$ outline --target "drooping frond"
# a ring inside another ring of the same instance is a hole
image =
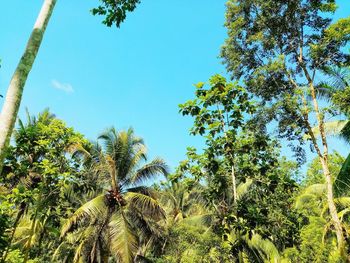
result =
[[[295,203],[295,207],[298,209],[300,209],[306,206],[311,202],[315,201],[315,195],[311,194],[303,194],[299,196],[298,196]]]
[[[239,201],[248,191],[253,182],[253,180],[249,178],[250,179],[247,179],[245,183],[242,183],[238,185],[237,190],[237,197]]]
[[[61,237],[65,236],[67,232],[68,232],[81,220],[88,218],[92,219],[94,218],[98,218],[105,215],[106,214],[106,210],[107,208],[105,202],[105,197],[104,195],[100,195],[86,203],[77,210],[64,224],[61,231]]]
[[[350,197],[345,196],[343,197],[335,198],[334,201],[337,206],[344,208],[349,208],[350,206]]]
[[[258,234],[253,234],[251,238],[247,243],[253,248],[257,250],[262,254],[263,254],[267,262],[276,263],[280,262],[280,256],[278,251],[274,244],[269,240],[268,239],[264,239]],[[249,238],[248,235],[247,238]]]
[[[304,189],[303,193],[308,194],[312,194],[318,196],[322,196],[326,191],[326,185],[324,184],[314,184],[312,185],[311,185]]]
[[[350,68],[348,67],[327,67],[324,69],[324,73],[328,75],[329,79],[328,80],[329,85],[333,87],[337,90],[341,90],[349,86],[350,84]]]
[[[32,220],[28,214],[21,219],[14,235],[15,240],[14,244],[19,245],[25,248],[30,249],[31,246],[35,245],[38,241],[43,230],[45,222],[45,220],[42,222],[41,220],[37,219]]]
[[[64,257],[70,260],[68,261],[73,263],[83,262],[83,258],[91,258],[91,251],[93,248],[93,243],[101,237],[98,229],[102,225],[98,223],[101,221],[96,221],[95,223],[83,228],[79,228],[66,234],[65,238],[57,248],[54,253],[53,259],[60,257]],[[88,262],[93,261],[92,259]]]
[[[336,89],[327,82],[324,81],[319,83],[315,86],[315,89],[317,98],[323,99],[327,101],[329,101],[334,93],[336,92]]]
[[[347,209],[344,209],[339,212],[338,211],[338,216],[341,221],[343,221],[344,216],[350,213],[350,208],[345,208]]]
[[[143,182],[150,179],[156,175],[159,174],[163,175],[167,175],[168,173],[168,167],[165,162],[165,161],[159,158],[155,159],[149,163],[143,166],[135,172],[134,176],[132,178],[132,183],[136,184],[139,183]]]
[[[130,224],[127,220],[123,212],[119,211],[113,214],[109,223],[110,235],[110,249],[112,254],[116,255],[119,261],[117,262],[126,263],[132,263],[137,251],[138,245],[137,238],[134,233]]]
[[[339,136],[346,142],[349,144],[350,144],[350,121],[348,121],[344,126],[340,132]]]
[[[164,219],[165,217],[165,212],[158,201],[151,197],[140,193],[130,192],[128,192],[125,196],[125,198],[129,204],[130,206],[134,206],[135,207],[144,214],[152,218],[157,219]]]
[[[350,154],[349,154],[342,166],[342,167],[334,182],[334,191],[336,196],[341,196],[350,192]]]
[[[210,213],[205,213],[207,214],[202,214],[198,215],[190,216],[183,219],[183,222],[189,225],[193,225],[196,226],[200,225],[207,226],[207,227],[211,226],[215,218],[214,214]]]
[[[308,187],[296,198],[295,207],[298,209],[302,208],[306,206],[311,202],[315,202],[317,198],[318,199],[322,198],[326,192],[326,185],[324,184],[313,184]]]
[[[143,186],[140,186],[136,187],[132,187],[127,189],[127,192],[139,193],[145,195],[149,196],[155,199],[156,198],[157,198],[159,194],[152,188],[151,187]]]
[[[155,241],[161,239],[164,232],[164,230],[156,221],[149,217],[145,215],[135,207],[130,207],[126,212],[125,214],[127,217],[129,221],[133,226],[138,234],[141,241],[145,242],[151,240]]]
[[[337,121],[333,121],[325,122],[324,124],[325,134],[328,136],[341,136],[343,129],[348,125],[349,121],[347,120],[335,120]],[[316,138],[320,136],[320,131],[318,126],[316,126],[312,128],[312,131]],[[311,138],[310,137],[310,135],[305,135],[305,139]]]

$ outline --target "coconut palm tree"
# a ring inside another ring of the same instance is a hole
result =
[[[166,182],[163,182],[164,188],[162,189],[161,200],[166,209],[168,222],[169,224],[176,223],[184,219],[188,219],[193,217],[204,216],[209,213],[206,208],[207,203],[203,196],[203,186],[198,182],[188,178],[180,181],[176,179],[174,180],[169,177],[168,176]],[[188,185],[187,182],[191,184],[191,186]]]
[[[135,136],[132,129],[125,131],[117,132],[113,127],[102,134],[99,138],[103,145],[97,143],[88,151],[84,153],[93,164],[93,172],[98,173],[101,179],[101,183],[105,186],[106,191],[84,204],[64,223],[61,233],[61,237],[67,237],[70,233],[70,238],[78,245],[75,249],[74,263],[83,260],[87,262],[108,262],[109,257],[115,258],[117,262],[126,263],[133,262],[138,252],[140,243],[147,242],[152,238],[159,236],[160,229],[157,222],[165,218],[165,213],[156,199],[156,193],[142,184],[157,174],[167,175],[167,166],[162,159],[157,158],[147,163],[146,150],[143,140]]]

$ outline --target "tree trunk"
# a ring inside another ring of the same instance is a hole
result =
[[[329,210],[333,223],[337,239],[338,247],[341,256],[345,258],[346,254],[345,253],[345,241],[344,239],[342,225],[340,221],[334,201],[333,190],[333,185],[331,175],[329,171],[328,164],[328,158],[326,157],[321,158],[320,156],[321,165],[322,163],[323,172],[325,177],[327,193],[327,199]]]
[[[333,189],[333,184],[331,176],[329,169],[328,158],[328,146],[327,139],[324,127],[324,117],[320,111],[316,95],[313,79],[309,73],[302,59],[300,59],[300,65],[304,72],[306,78],[308,82],[311,95],[316,116],[318,123],[318,127],[320,131],[321,139],[323,147],[323,152],[322,154],[316,142],[314,139],[314,144],[317,150],[319,156],[323,171],[326,183],[327,195],[327,200],[332,221],[336,235],[338,248],[340,253],[343,258],[346,258],[345,249],[345,241],[343,233],[342,226],[337,211],[334,200]]]
[[[231,173],[233,188],[233,194],[234,204],[238,203],[237,202],[237,191],[236,178],[234,169],[234,165],[232,165],[231,168]]]
[[[44,2],[38,17],[36,21],[31,35],[29,39],[25,50],[13,75],[9,85],[0,116],[0,172],[1,172],[5,155],[5,151],[10,141],[11,135],[13,130],[20,105],[24,87],[29,73],[31,70],[40,46],[48,23],[57,0],[44,0]]]

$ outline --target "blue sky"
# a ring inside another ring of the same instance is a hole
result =
[[[144,0],[137,10],[129,15],[121,28],[108,28],[101,24],[101,18],[92,16],[88,11],[98,4],[97,0],[59,0],[51,20],[38,56],[26,85],[20,111],[20,117],[24,115],[25,106],[32,113],[36,113],[48,107],[60,118],[91,139],[95,139],[102,130],[113,125],[118,129],[125,129],[132,125],[137,133],[144,138],[150,152],[150,156],[161,156],[174,168],[185,156],[186,146],[201,146],[200,139],[188,135],[188,130],[192,123],[190,118],[182,117],[178,112],[178,105],[193,97],[193,84],[207,79],[215,73],[225,74],[225,70],[218,57],[220,48],[227,34],[224,27],[225,0],[179,0],[175,1],[157,0]],[[0,94],[5,93],[11,76],[24,48],[41,5],[41,0],[13,0],[0,2],[2,13],[0,17],[0,56],[2,60],[0,72]],[[350,4],[347,0],[340,0],[337,17],[349,16]],[[336,140],[331,140],[330,145],[344,154],[349,151],[349,147]]]

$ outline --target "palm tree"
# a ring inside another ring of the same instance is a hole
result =
[[[200,216],[200,217],[204,217],[208,213],[205,208],[207,205],[207,203],[203,197],[203,186],[199,184],[199,183],[188,178],[180,181],[171,179],[172,178],[167,177],[167,181],[163,183],[166,186],[162,190],[161,196],[161,200],[165,207],[168,215],[167,218],[170,224],[178,222],[182,220]],[[187,183],[187,180],[192,182],[190,187]]]
[[[153,237],[159,236],[158,221],[165,218],[165,213],[156,199],[156,193],[142,184],[157,174],[167,175],[167,167],[164,161],[158,158],[146,164],[146,150],[143,140],[135,136],[132,129],[125,131],[117,132],[113,127],[102,134],[99,138],[103,143],[101,147],[97,142],[91,150],[84,152],[93,163],[94,170],[101,178],[101,183],[107,187],[106,191],[80,207],[65,223],[62,228],[61,236],[66,237],[70,233],[74,235],[75,242],[79,244],[75,250],[74,262],[83,259],[87,262],[108,262],[108,258],[112,256],[119,262],[132,263],[136,256],[141,242],[149,241]]]

